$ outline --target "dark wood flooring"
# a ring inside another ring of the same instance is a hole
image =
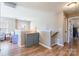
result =
[[[38,46],[34,46],[30,48],[20,48],[16,45],[9,42],[10,41],[5,41],[0,44],[1,51],[0,52],[0,56],[79,56],[79,39],[73,40],[73,42],[74,43],[70,44],[65,43],[64,46],[60,46],[56,45],[51,48],[53,49],[48,49],[40,45]]]

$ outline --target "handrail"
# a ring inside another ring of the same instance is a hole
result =
[[[51,37],[53,37],[57,35],[58,33],[59,32],[55,32]]]

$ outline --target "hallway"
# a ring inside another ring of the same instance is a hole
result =
[[[16,44],[11,44],[10,42],[6,42],[6,41],[2,43],[1,42],[1,47],[0,56],[79,56],[79,40],[78,39],[73,41],[75,42],[71,45],[72,44],[64,44],[63,48],[62,46],[60,46],[56,45],[51,48],[53,49],[49,49],[45,48],[44,47],[39,45],[38,47],[36,46],[34,46],[30,48],[20,48],[15,45]],[[69,48],[72,46],[73,49]]]

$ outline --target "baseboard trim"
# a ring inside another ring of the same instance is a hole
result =
[[[51,49],[53,49],[51,47],[44,45],[46,44],[39,43],[40,45],[46,48]]]
[[[25,45],[19,45],[19,47],[25,47]]]
[[[57,45],[61,46],[65,46],[62,44],[57,43]]]

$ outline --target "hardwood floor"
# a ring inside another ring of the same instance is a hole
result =
[[[36,46],[34,46],[30,48],[21,48],[17,47],[17,45],[9,43],[11,42],[6,42],[6,41],[1,43],[1,47],[0,56],[79,56],[79,40],[78,39],[73,41],[75,43],[71,44],[73,45],[65,43],[64,46],[60,46],[56,45],[51,48],[53,49],[48,49],[44,47],[39,45],[38,47]],[[72,46],[73,49],[71,49]]]

